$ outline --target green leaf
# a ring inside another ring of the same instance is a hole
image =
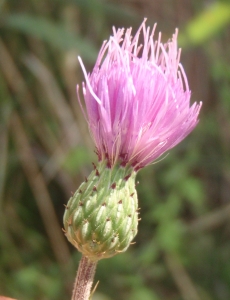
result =
[[[166,250],[167,251],[178,251],[182,243],[182,239],[184,231],[183,226],[183,224],[178,220],[170,220],[167,222],[162,222],[159,226],[157,232],[157,239],[162,249]]]
[[[185,179],[180,187],[180,191],[182,195],[183,196],[192,204],[197,211],[197,212],[201,210],[204,202],[205,197],[204,190],[202,184],[198,179],[191,177]]]
[[[79,8],[94,12],[98,11],[104,15],[106,15],[110,20],[114,20],[114,18],[117,22],[121,21],[130,25],[136,23],[136,24],[140,23],[141,19],[135,11],[135,10],[130,7],[126,6],[125,5],[124,3],[118,4],[110,3],[105,1],[91,0],[69,0],[70,3],[75,3]]]
[[[182,47],[187,46],[191,44],[194,45],[198,45],[202,44],[221,30],[230,22],[230,4],[226,3],[215,3],[209,6],[209,8],[200,14],[194,19],[190,22],[188,24],[183,33],[179,37],[179,43]]]
[[[137,300],[141,299],[148,300],[157,300],[161,299],[157,296],[158,295],[151,290],[144,287],[137,287],[139,288],[135,288],[131,294],[128,298],[128,299]]]
[[[39,17],[25,14],[21,14],[11,14],[4,17],[2,24],[7,28],[16,30],[22,33],[42,40],[59,49],[63,50],[76,49],[82,57],[89,62],[94,62],[97,54],[97,50],[93,44],[88,40],[81,37],[66,29],[63,24],[53,22],[43,17]]]
[[[57,278],[51,277],[48,270],[46,273],[42,271],[39,267],[35,265],[30,265],[32,266],[26,266],[23,268],[17,271],[13,274],[13,279],[15,280],[17,288],[20,292],[28,297],[28,298],[35,299],[37,295],[41,297],[41,295],[46,295],[47,299],[55,299],[60,292],[60,281],[57,280]]]
[[[167,198],[166,202],[160,202],[155,208],[153,212],[153,216],[154,220],[156,220],[160,222],[163,222],[168,220],[172,220],[177,217],[180,211],[181,207],[181,199],[176,193],[172,193],[168,195]]]
[[[63,167],[71,173],[74,174],[84,165],[88,164],[90,159],[90,157],[88,151],[83,147],[77,147],[69,152],[66,157],[66,158],[63,163]]]

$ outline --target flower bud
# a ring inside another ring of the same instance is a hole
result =
[[[135,181],[136,173],[132,167],[128,166],[124,167],[118,163],[112,166],[108,166],[106,160],[99,162],[98,166],[94,168],[89,177],[83,182],[75,193],[70,199],[66,207],[64,218],[64,223],[65,233],[69,241],[85,256],[94,261],[104,258],[112,257],[118,253],[126,250],[137,233],[138,217],[138,208],[137,193],[135,187]]]

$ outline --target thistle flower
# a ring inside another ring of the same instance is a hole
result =
[[[103,258],[112,256],[117,253],[125,251],[137,232],[138,218],[138,212],[137,195],[135,187],[135,177],[138,170],[154,161],[185,138],[194,128],[198,122],[198,115],[202,104],[194,103],[190,108],[190,92],[186,75],[180,61],[180,51],[177,47],[177,30],[170,41],[165,44],[161,43],[161,35],[154,41],[155,25],[151,33],[149,27],[145,27],[145,19],[133,38],[131,34],[131,29],[124,31],[124,29],[113,30],[113,35],[109,40],[104,42],[100,51],[94,69],[88,76],[81,59],[79,59],[85,78],[86,84],[83,83],[83,93],[85,101],[87,114],[85,114],[98,156],[98,163],[89,177],[79,188],[69,201],[64,216],[64,223],[66,235],[70,242],[87,257],[93,261]],[[143,36],[143,45],[138,44],[141,32]],[[79,85],[76,90],[79,98]]]
[[[86,87],[83,83],[83,90],[87,113],[88,124],[97,149],[99,160],[107,159],[112,166],[118,161],[122,161],[124,165],[129,163],[136,169],[140,169],[154,161],[185,138],[193,129],[196,125],[201,104],[194,103],[190,108],[190,92],[186,75],[182,66],[179,62],[181,52],[177,47],[177,29],[170,42],[161,44],[161,34],[155,42],[153,38],[156,25],[150,34],[150,27],[146,28],[145,19],[134,37],[131,36],[131,28],[124,33],[124,29],[113,30],[113,35],[108,42],[104,42],[99,54],[94,68],[91,74],[87,75],[83,63],[79,60],[85,76]],[[139,46],[139,38],[142,31],[144,44]]]

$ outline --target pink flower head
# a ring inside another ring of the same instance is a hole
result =
[[[113,28],[113,34],[108,41],[104,42],[102,46],[92,73],[88,75],[80,58],[79,59],[86,81],[86,86],[83,82],[83,91],[86,107],[88,124],[97,149],[99,160],[107,159],[111,167],[119,160],[125,166],[128,162],[137,170],[149,164],[183,140],[194,128],[198,122],[198,116],[202,103],[194,103],[190,108],[190,98],[191,94],[183,67],[179,62],[181,50],[177,48],[177,30],[170,41],[165,44],[161,43],[161,37],[160,33],[157,40],[153,39],[155,28],[150,33],[150,28],[145,26],[145,19],[134,37],[131,36],[131,28],[126,30]],[[143,33],[143,45],[139,45],[139,35]]]

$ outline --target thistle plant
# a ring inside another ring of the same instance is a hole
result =
[[[178,30],[166,44],[161,43],[161,34],[154,40],[155,25],[151,31],[145,24],[145,19],[133,38],[131,34],[131,28],[126,30],[113,28],[113,36],[103,43],[93,70],[91,74],[87,73],[80,57],[79,61],[86,81],[82,86],[85,103],[86,113],[81,103],[78,85],[77,90],[78,98],[88,124],[90,132],[95,144],[98,161],[89,177],[83,182],[68,202],[64,216],[64,228],[67,239],[82,253],[83,257],[80,263],[73,293],[72,300],[88,300],[97,262],[101,259],[111,257],[126,250],[137,233],[139,211],[135,181],[137,172],[157,159],[164,153],[175,146],[189,134],[197,124],[201,103],[190,106],[190,98],[191,94],[185,72],[180,62],[181,51],[177,46]],[[143,46],[138,42],[141,35],[143,36]]]

